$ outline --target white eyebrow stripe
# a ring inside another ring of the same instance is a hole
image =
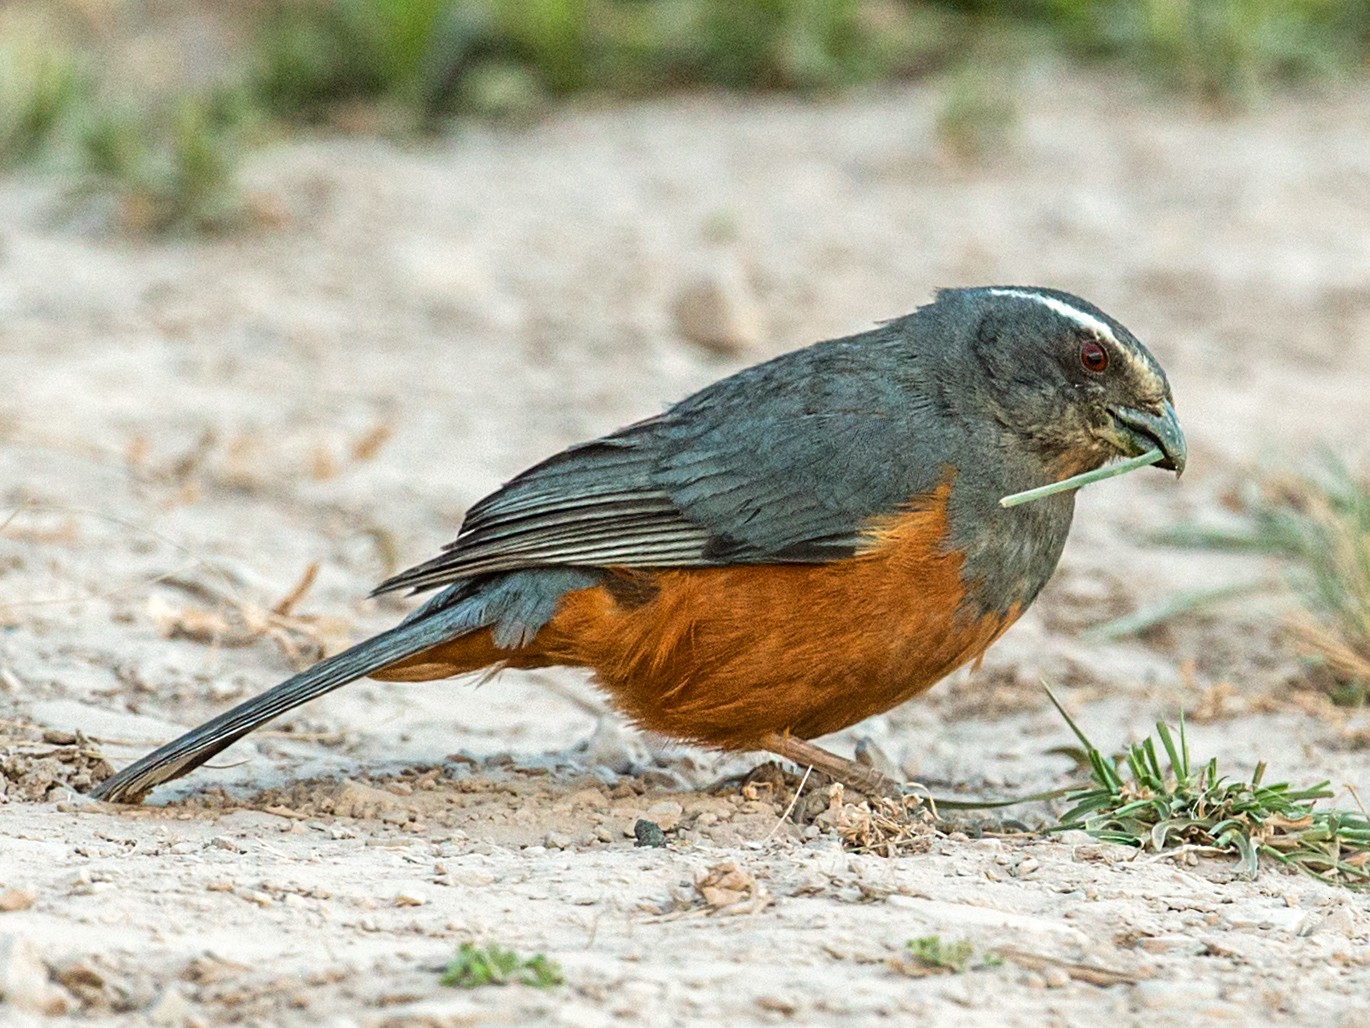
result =
[[[990,289],[990,295],[1007,296],[1035,301],[1052,310],[1058,314],[1103,338],[1118,345],[1118,340],[1111,329],[1105,322],[1054,297],[1030,291],[1013,289]]]

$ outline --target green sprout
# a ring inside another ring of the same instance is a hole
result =
[[[893,968],[905,974],[917,977],[939,974],[960,974],[972,970],[988,969],[1002,964],[1002,958],[993,953],[982,954],[976,962],[974,948],[969,941],[944,942],[937,934],[910,939],[906,944],[906,952],[892,962]]]
[[[440,980],[443,986],[471,989],[489,985],[523,984],[542,990],[563,984],[564,980],[560,967],[541,954],[526,958],[519,957],[514,951],[494,945],[477,947],[469,943],[463,943],[454,959],[444,967]]]

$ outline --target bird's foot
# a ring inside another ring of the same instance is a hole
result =
[[[811,767],[847,787],[872,796],[886,797],[902,804],[914,793],[909,787],[871,766],[841,757],[804,740],[778,733],[770,733],[760,740],[763,747],[776,755],[800,765]]]

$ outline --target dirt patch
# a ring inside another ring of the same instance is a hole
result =
[[[42,802],[61,798],[73,791],[83,793],[112,774],[113,769],[96,745],[79,733],[53,729],[43,729],[17,722],[0,723],[0,802]]]

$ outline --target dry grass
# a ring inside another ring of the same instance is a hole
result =
[[[1327,460],[1323,470],[1314,474],[1275,478],[1242,489],[1233,501],[1244,520],[1235,527],[1218,527],[1194,523],[1177,526],[1161,536],[1162,540],[1177,545],[1259,552],[1288,559],[1290,568],[1289,581],[1303,608],[1286,620],[1288,638],[1318,672],[1313,679],[1341,706],[1363,706],[1370,700],[1370,484],[1336,461]]]
[[[327,655],[345,638],[344,625],[338,620],[295,613],[295,608],[312,586],[318,571],[317,563],[307,566],[297,584],[282,598],[270,606],[260,606],[210,582],[173,576],[162,577],[161,582],[207,602],[210,606],[175,605],[157,595],[149,598],[149,613],[166,638],[182,638],[215,646],[232,647],[247,646],[263,639],[271,640],[293,666],[302,669]]]
[[[846,802],[842,784],[836,782],[829,788],[829,808],[815,819],[815,823],[832,827],[847,849],[889,857],[928,851],[935,832],[933,814],[918,797],[909,796],[901,803],[886,797],[862,798],[857,802]]]

